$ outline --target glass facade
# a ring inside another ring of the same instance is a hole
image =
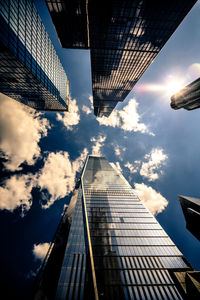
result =
[[[137,299],[182,299],[171,273],[191,271],[191,267],[186,261],[181,253],[153,216],[138,198],[129,184],[117,170],[115,166],[102,157],[88,156],[79,182],[80,184],[76,189],[76,200],[73,196],[65,215],[70,215],[73,207],[73,215],[66,243],[66,247],[63,251],[59,280],[57,279],[57,290],[54,291],[56,299]],[[38,299],[50,299],[48,298],[34,298]]]
[[[119,101],[123,101],[146,70],[153,61],[159,52],[197,0],[173,0],[167,1],[163,0],[157,1],[133,0],[78,0],[74,1],[68,0],[63,1],[53,0],[46,0],[47,5],[56,29],[60,40],[63,47],[69,48],[90,49],[91,58],[92,80],[94,113],[98,116],[108,116],[112,111]]]
[[[14,99],[33,108],[41,110],[59,110],[63,111],[68,109],[69,93],[69,85],[67,77],[59,59],[37,12],[32,0],[12,0],[8,1],[0,0],[0,91]]]
[[[200,229],[198,225],[196,224],[200,224],[200,198],[196,198],[185,196],[179,196],[180,203],[182,208],[183,212],[186,222],[186,227],[200,242]]]
[[[182,89],[171,97],[171,107],[174,109],[178,109],[183,108],[187,110],[191,110],[196,109],[200,107],[200,78],[197,79]]]

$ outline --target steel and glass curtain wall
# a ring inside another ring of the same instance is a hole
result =
[[[1,0],[0,3],[0,91],[10,97],[33,108],[41,110],[68,110],[69,93],[68,86],[69,85],[67,77],[59,59],[37,12],[32,0],[13,0],[7,1]]]
[[[199,227],[200,221],[200,198],[196,198],[185,196],[179,196],[180,203],[183,211],[186,222],[186,227],[200,242],[200,225]]]
[[[187,110],[191,110],[196,109],[200,107],[200,78],[197,79],[182,89],[171,97],[171,107],[174,109],[178,109],[183,108]]]
[[[138,198],[131,187],[125,179],[117,170],[115,166],[102,157],[88,156],[81,177],[76,186],[75,192],[68,208],[64,215],[63,224],[71,224],[65,235],[65,245],[62,249],[62,263],[58,268],[57,260],[59,256],[50,254],[51,264],[41,282],[40,288],[35,299],[67,299],[106,299],[110,300],[135,299],[143,300],[148,299],[182,299],[174,280],[174,271],[177,278],[191,270],[191,268],[175,245],[153,216]],[[61,239],[59,233],[55,239],[53,249],[59,249]],[[59,279],[57,275],[53,286],[48,276],[52,279],[57,272],[55,268],[60,269]],[[53,290],[48,290],[54,286]]]
[[[66,48],[90,49],[91,58],[93,101],[95,115],[100,116],[108,116],[112,111],[119,101],[123,101],[152,62],[167,41],[193,6],[196,0],[171,0],[167,1],[163,0],[158,1],[134,0],[78,0],[74,1],[70,0],[46,0],[47,5],[59,37],[62,46]]]

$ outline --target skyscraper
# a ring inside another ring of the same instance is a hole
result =
[[[92,76],[93,102],[95,116],[108,116],[112,111],[119,101],[123,101],[152,62],[167,41],[193,6],[196,0],[167,0],[154,1],[138,0],[75,0],[77,1],[65,0],[58,1],[50,0],[46,0],[47,5],[62,46],[66,48],[90,49]]]
[[[189,270],[193,275],[192,269],[178,249],[153,216],[137,197],[134,191],[119,171],[103,157],[88,156],[80,178],[77,182],[72,199],[64,215],[52,245],[38,277],[39,285],[34,299],[116,299],[183,299],[178,289],[181,284],[186,287],[184,279]]]
[[[178,109],[183,108],[187,110],[191,110],[196,109],[200,107],[200,78],[197,79],[182,89],[171,97],[171,107],[174,109]]]
[[[3,1],[0,1],[0,91],[10,97],[33,108],[41,110],[57,110],[66,111],[68,108],[69,94],[69,85],[67,77],[59,59],[44,27],[33,3],[33,0]]]
[[[199,241],[200,239],[200,199],[186,196],[179,196],[180,203],[183,211],[186,222],[186,227]]]

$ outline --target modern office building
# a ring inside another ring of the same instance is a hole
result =
[[[67,77],[59,59],[37,12],[32,0],[2,1],[0,3],[0,92],[22,103],[39,110],[57,110],[66,111],[68,108],[69,94],[69,83]]]
[[[174,109],[178,109],[183,108],[187,110],[191,110],[196,109],[200,107],[200,78],[197,79],[182,89],[171,97],[171,107]]]
[[[179,196],[180,203],[183,211],[186,222],[186,227],[200,242],[200,199],[186,196]]]
[[[196,0],[162,0],[158,1],[134,0],[64,0],[58,1],[50,0],[46,0],[47,5],[57,32],[61,45],[66,48],[83,49],[90,49],[92,77],[93,103],[95,116],[108,116],[112,111],[119,101],[123,101],[146,70],[155,58],[164,45],[196,2]]]
[[[186,279],[189,275],[198,277],[200,273],[195,274],[181,253],[154,217],[137,197],[134,191],[122,175],[116,168],[114,164],[110,164],[104,157],[88,156],[80,178],[77,182],[70,204],[64,214],[41,271],[38,276],[39,287],[35,296],[35,300],[44,299],[111,299],[138,299],[142,300],[149,299],[183,299],[181,292],[186,295]],[[194,290],[198,293],[198,287],[194,286]],[[196,293],[192,292],[190,296]]]

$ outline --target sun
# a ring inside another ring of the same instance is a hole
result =
[[[167,80],[166,83],[165,89],[168,95],[171,96],[181,90],[185,85],[184,81],[183,79],[170,76]]]
[[[186,86],[186,78],[182,77],[179,75],[168,75],[165,79],[165,80],[160,83],[153,83],[141,84],[136,87],[136,90],[139,92],[153,92],[162,93],[167,99],[171,97],[171,96],[179,91]]]

